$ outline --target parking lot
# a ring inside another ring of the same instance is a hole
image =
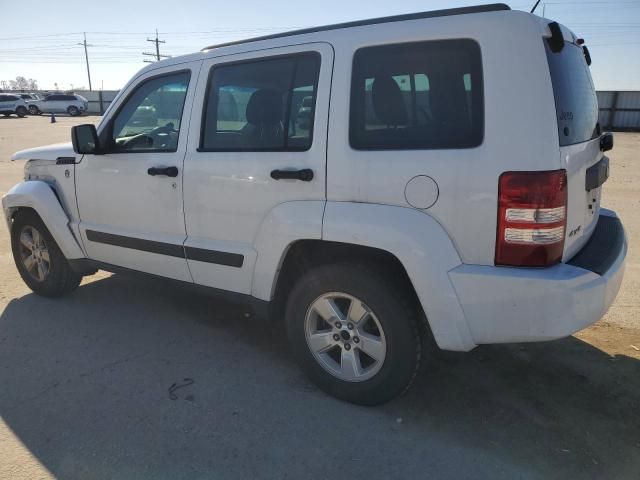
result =
[[[240,308],[160,280],[143,280],[101,272],[87,279],[70,297],[54,300],[34,296],[22,282],[13,264],[7,228],[0,227],[0,478],[23,479],[48,478],[94,479],[307,478],[481,478],[502,479],[575,478],[640,479],[640,169],[640,134],[618,133],[611,157],[611,177],[604,187],[604,206],[618,211],[625,225],[630,243],[625,280],[615,304],[601,322],[570,338],[542,344],[483,346],[467,354],[442,353],[431,358],[415,387],[405,396],[382,407],[366,408],[343,403],[320,392],[301,374],[287,352],[283,325],[257,322]],[[54,125],[46,117],[0,118],[0,195],[21,179],[24,162],[8,161],[15,150],[69,140],[70,125],[98,121],[98,117],[59,117]]]

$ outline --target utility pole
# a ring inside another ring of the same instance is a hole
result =
[[[89,64],[87,47],[93,45],[88,45],[87,43],[86,36],[86,32],[84,32],[84,39],[83,43],[78,43],[78,45],[83,45],[84,47],[86,63],[88,77],[89,89],[91,92],[92,88],[91,81]]]
[[[144,52],[143,51],[143,55],[149,56],[156,57],[156,61],[160,61],[162,57],[163,58],[170,58],[170,55],[164,55],[160,54],[159,45],[161,43],[166,43],[165,41],[159,40],[158,35],[158,29],[155,30],[156,34],[155,39],[147,38],[147,41],[155,44],[156,49],[156,53]],[[153,60],[145,59],[142,61],[149,63],[153,63]]]

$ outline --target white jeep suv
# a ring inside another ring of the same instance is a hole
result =
[[[569,335],[599,320],[616,297],[622,278],[627,245],[622,224],[612,211],[600,209],[601,189],[609,174],[606,152],[613,146],[612,135],[601,132],[587,49],[565,26],[499,4],[398,16],[310,29],[210,47],[198,53],[154,63],[140,71],[118,95],[99,124],[73,127],[72,143],[19,151],[13,159],[26,159],[25,179],[2,199],[17,268],[32,291],[53,297],[75,290],[83,276],[100,269],[151,274],[207,288],[250,305],[258,315],[286,322],[292,352],[312,380],[332,395],[359,404],[378,404],[407,390],[433,343],[443,350],[469,351],[480,344],[550,340]]]
[[[66,113],[72,116],[77,116],[87,111],[88,107],[88,102],[86,98],[76,94],[51,94],[42,99],[35,100],[29,103],[29,112],[33,115],[45,113]]]

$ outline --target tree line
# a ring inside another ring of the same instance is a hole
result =
[[[28,90],[33,91],[38,90],[38,85],[37,80],[30,78],[28,79],[23,76],[18,76],[14,79],[8,80],[0,80],[0,89],[5,90]]]

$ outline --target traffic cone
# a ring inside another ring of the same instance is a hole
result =
[[[56,123],[55,113],[51,113],[51,118],[50,123]]]

